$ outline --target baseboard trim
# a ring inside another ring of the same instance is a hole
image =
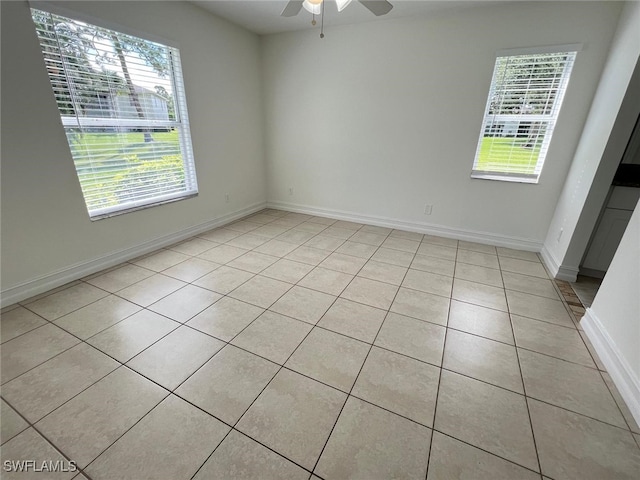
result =
[[[0,292],[0,304],[2,308],[71,282],[153,251],[173,244],[193,236],[224,225],[266,208],[266,202],[259,202],[214,219],[182,230],[158,237],[124,249],[112,252],[95,259],[73,265],[14,286]]]
[[[603,364],[613,381],[634,418],[636,423],[640,424],[640,381],[635,374],[624,357],[622,355],[593,310],[588,308],[580,323]]]
[[[546,245],[543,245],[540,252],[543,262],[551,274],[552,277],[556,279],[571,282],[575,282],[579,271],[579,267],[572,267],[561,265],[552,253],[548,249]]]
[[[581,267],[579,273],[581,275],[590,277],[595,278],[603,279],[606,274],[606,271],[599,270],[595,269]]]
[[[487,232],[451,228],[431,224],[405,221],[386,217],[366,215],[355,212],[321,208],[312,206],[276,201],[267,201],[267,207],[312,215],[373,225],[404,230],[456,239],[481,243],[497,246],[537,252],[542,249],[542,242],[523,238],[492,234]]]

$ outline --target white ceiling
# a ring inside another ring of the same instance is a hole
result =
[[[258,34],[269,34],[310,28],[314,28],[311,24],[312,15],[303,8],[296,17],[283,18],[280,14],[289,0],[201,0],[192,2],[217,15]],[[356,0],[346,7],[342,12],[338,13],[334,0],[326,0],[324,26],[344,25],[403,17],[427,15],[436,11],[466,8],[482,4],[499,3],[482,0],[459,1],[455,0],[436,1],[426,0],[390,0],[394,8],[386,15],[378,17],[374,15]],[[319,28],[319,20],[315,28]]]

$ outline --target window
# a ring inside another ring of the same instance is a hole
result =
[[[47,69],[90,218],[94,220],[129,211],[197,195],[197,185],[179,53],[177,49],[165,45],[43,11],[31,9]]]
[[[496,61],[471,177],[477,178],[537,183],[547,152],[579,45],[570,45],[563,48],[556,47],[554,52],[521,52],[517,54],[499,55]]]

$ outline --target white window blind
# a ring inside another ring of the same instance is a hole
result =
[[[472,171],[472,178],[480,178],[537,183],[543,166],[576,55],[575,51],[557,52],[551,53],[538,53],[498,56],[496,61],[483,122]]]
[[[55,96],[90,218],[95,219],[197,195],[197,182],[192,150],[179,51],[172,47],[33,8],[32,15]]]

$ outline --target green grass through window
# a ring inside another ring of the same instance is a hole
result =
[[[525,146],[528,140],[524,138],[502,137],[484,137],[481,146],[475,170],[502,173],[534,174],[540,150],[540,144],[530,147]]]
[[[68,133],[69,141],[83,192],[88,206],[96,208],[114,205],[121,203],[127,191],[138,186],[155,184],[161,189],[163,183],[184,183],[184,174],[182,164],[182,158],[177,130],[167,132],[150,132],[152,141],[145,141],[145,134],[141,132],[113,133],[109,132],[99,133]]]

